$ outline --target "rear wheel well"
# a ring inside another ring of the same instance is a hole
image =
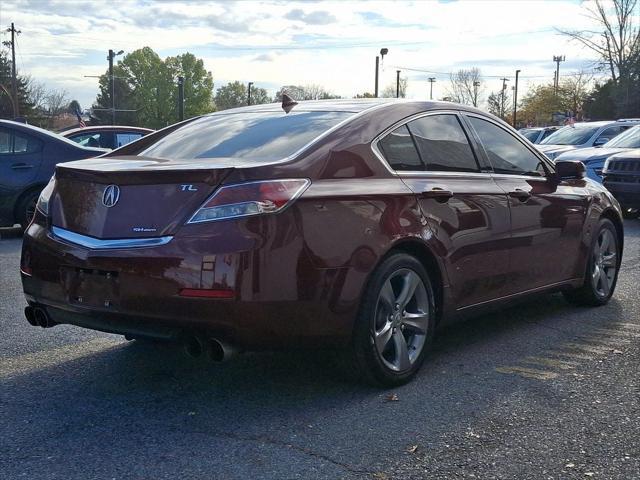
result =
[[[395,253],[406,253],[418,259],[423,264],[429,275],[434,292],[436,312],[436,325],[440,322],[442,316],[444,296],[444,284],[442,272],[435,256],[427,246],[421,242],[408,240],[410,241],[403,241],[395,245],[381,260]]]

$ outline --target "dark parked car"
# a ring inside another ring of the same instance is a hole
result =
[[[56,164],[63,161],[88,158],[102,154],[106,150],[85,148],[65,138],[42,129],[24,124],[6,120],[0,120],[0,227],[20,224],[25,228],[32,217],[39,194],[52,176]]]
[[[585,178],[582,162],[551,162],[505,123],[481,111],[456,104],[432,102],[386,102],[374,100],[302,102],[286,115],[277,105],[252,106],[215,113],[154,133],[103,158],[62,164],[40,198],[35,219],[25,234],[21,264],[23,286],[29,306],[24,313],[32,325],[70,324],[131,336],[181,340],[192,355],[208,354],[219,361],[233,350],[310,346],[347,347],[352,368],[366,378],[389,386],[409,380],[423,363],[436,326],[535,293],[561,290],[573,302],[589,305],[605,305],[614,291],[622,253],[623,229],[619,205],[604,187]]]
[[[65,131],[60,134],[83,146],[110,149],[115,149],[139,139],[154,131],[143,127],[117,126],[90,126],[88,127],[78,128]]]
[[[538,144],[547,137],[559,129],[561,127],[555,126],[549,126],[547,127],[529,127],[518,130],[519,133],[526,138],[533,144]]]
[[[633,217],[637,217],[640,210],[640,148],[634,150],[624,151],[609,157],[606,162],[603,170],[604,186],[611,192],[621,205],[625,216]]]

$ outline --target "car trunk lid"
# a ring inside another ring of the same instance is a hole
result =
[[[134,157],[112,157],[78,161],[59,164],[56,169],[56,187],[51,203],[52,226],[100,239],[155,237],[170,235],[211,195],[235,167],[230,160],[199,160],[195,161]]]

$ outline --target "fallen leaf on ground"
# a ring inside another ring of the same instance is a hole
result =
[[[411,446],[406,450],[408,454],[409,453],[415,453],[417,451],[418,447],[418,445],[414,445],[412,446]]]
[[[386,396],[386,401],[390,402],[393,401],[399,401],[399,398],[397,394],[393,393]]]
[[[614,354],[623,354],[623,352],[619,350],[615,349],[613,349],[612,352]]]

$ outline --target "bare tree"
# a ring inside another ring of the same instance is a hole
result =
[[[586,31],[573,31],[556,29],[561,33],[579,42],[600,56],[603,62],[610,71],[614,84],[618,83],[620,79],[627,79],[631,73],[632,67],[640,56],[640,28],[637,22],[637,0],[612,0],[608,3],[601,0],[594,0],[592,6],[588,7],[589,16],[601,26],[602,30],[598,32]]]
[[[564,101],[572,111],[574,115],[582,111],[583,105],[589,96],[590,88],[593,76],[582,71],[578,73],[562,80],[560,87],[560,94]]]
[[[69,103],[68,94],[66,90],[50,90],[46,96],[45,101],[45,106],[48,112],[49,116],[53,117],[63,112],[67,107]]]
[[[479,97],[482,93],[483,89],[480,70],[476,67],[469,69],[462,69],[450,75],[450,87],[447,91],[447,95],[453,102],[470,105],[477,107],[479,103]]]
[[[408,84],[408,77],[401,77],[399,83],[399,89],[396,82],[391,83],[386,86],[381,92],[380,97],[385,98],[395,98],[398,89],[399,93],[399,98],[405,98],[407,90]]]
[[[505,120],[507,111],[512,103],[511,97],[507,89],[503,88],[496,92],[492,92],[488,97],[487,101],[488,105],[488,112]]]
[[[44,84],[35,80],[30,76],[26,78],[27,94],[29,101],[33,105],[36,110],[43,110],[47,107],[45,107],[46,100],[48,93]]]

